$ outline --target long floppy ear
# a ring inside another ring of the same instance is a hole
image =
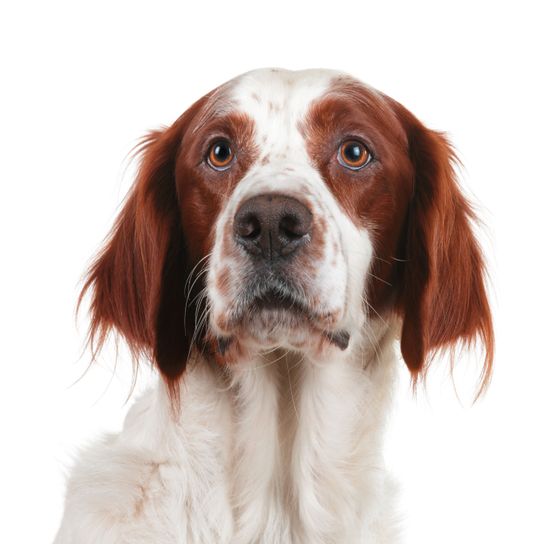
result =
[[[90,269],[80,297],[80,301],[88,290],[92,291],[91,310],[90,341],[94,356],[103,345],[110,330],[114,329],[123,336],[134,356],[144,355],[150,358],[170,385],[184,372],[195,322],[189,315],[189,323],[184,323],[185,301],[184,289],[189,267],[186,256],[175,177],[175,166],[185,127],[198,107],[198,102],[166,130],[151,132],[141,146],[141,161],[137,178],[106,242]]]
[[[478,338],[486,352],[481,377],[481,393],[490,378],[494,344],[492,320],[485,288],[485,268],[480,248],[472,230],[472,224],[476,219],[470,204],[460,191],[455,174],[456,155],[443,134],[429,130],[401,105],[395,104],[398,115],[405,127],[414,176],[413,194],[408,214],[404,244],[404,261],[399,302],[399,310],[403,317],[401,344],[402,355],[415,381],[423,374],[437,350],[454,347],[458,343],[469,346]]]

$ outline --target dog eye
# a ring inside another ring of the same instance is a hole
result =
[[[352,170],[357,170],[361,169],[369,163],[372,159],[370,152],[364,144],[356,140],[348,140],[341,144],[338,150],[338,160],[341,165]]]
[[[227,140],[220,140],[213,143],[208,150],[207,159],[209,165],[216,170],[222,171],[230,167],[234,157],[234,154],[231,146]]]

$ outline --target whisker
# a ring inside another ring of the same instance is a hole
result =
[[[191,285],[186,294],[186,298],[190,298],[190,295],[192,290],[197,283],[200,278],[210,270],[209,266],[207,266],[198,272],[199,273],[195,276],[194,280]]]
[[[376,275],[370,272],[367,272],[370,276],[378,280],[387,285],[392,287],[392,285],[391,283]]]
[[[185,335],[187,332],[187,313],[190,306],[194,303],[198,304],[202,297],[204,297],[206,292],[206,286],[203,286],[199,292],[191,300],[189,296],[185,297],[184,318],[184,329]],[[191,287],[191,291],[192,289],[194,287]],[[195,313],[197,313],[198,309],[197,310]]]
[[[187,290],[187,286],[191,280],[192,277],[197,268],[200,264],[203,261],[211,257],[211,252],[210,252],[203,257],[194,265],[189,274],[187,277],[184,287],[184,292],[187,297],[188,295]]]
[[[208,321],[209,314],[211,310],[207,298],[206,300],[206,307],[203,312],[201,316],[197,318],[195,326],[191,340],[189,348],[189,354],[192,354],[194,348],[196,344],[196,341],[200,334],[202,326],[204,326]]]
[[[363,304],[364,304],[370,308],[382,322],[385,325],[387,325],[387,322],[385,320],[370,303],[367,298],[363,295],[362,300]]]

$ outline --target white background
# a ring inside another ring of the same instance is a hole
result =
[[[120,428],[130,387],[130,363],[121,356],[114,378],[112,349],[76,384],[88,365],[88,353],[81,356],[86,326],[85,310],[76,329],[74,315],[79,279],[107,231],[130,184],[132,169],[124,159],[145,130],[169,123],[205,92],[239,73],[264,65],[290,68],[325,67],[344,69],[399,100],[431,127],[448,131],[465,165],[463,184],[476,201],[487,227],[480,234],[489,260],[497,340],[495,378],[485,399],[471,407],[469,363],[461,361],[456,380],[461,400],[457,399],[446,371],[431,374],[427,390],[412,398],[404,367],[397,411],[392,423],[386,457],[404,487],[405,534],[407,543],[543,543],[544,432],[543,280],[544,254],[543,169],[543,24],[534,2],[313,2],[192,2],[13,2],[0,7],[1,98],[0,103],[0,274],[1,360],[0,401],[0,543],[50,543],[62,514],[64,471],[75,449],[100,431]]]

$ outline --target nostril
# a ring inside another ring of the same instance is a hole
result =
[[[248,214],[243,217],[239,219],[237,227],[237,232],[239,236],[250,241],[258,239],[261,233],[261,225],[259,220],[255,214]]]
[[[290,241],[299,239],[306,234],[307,234],[307,230],[303,226],[300,220],[297,216],[292,214],[289,214],[282,217],[279,223],[279,231],[281,235]]]

